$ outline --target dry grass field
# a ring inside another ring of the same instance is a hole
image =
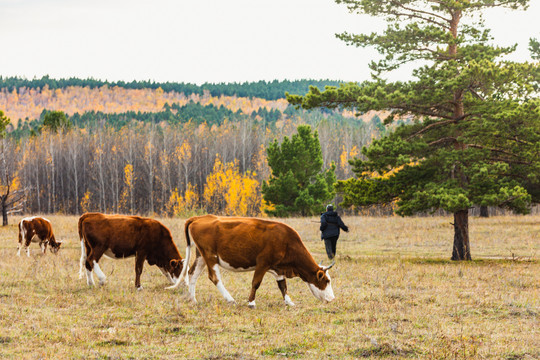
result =
[[[451,218],[377,218],[345,217],[344,221],[352,229],[339,240],[337,262],[331,272],[336,300],[329,304],[319,303],[300,279],[288,280],[289,293],[296,307],[285,307],[273,277],[267,274],[257,294],[257,309],[246,307],[252,273],[223,273],[225,285],[238,302],[236,306],[228,305],[204,273],[198,281],[197,292],[198,304],[192,304],[186,298],[187,289],[165,290],[166,280],[156,267],[145,266],[142,278],[143,291],[134,289],[134,258],[118,261],[103,259],[100,263],[109,280],[104,287],[89,288],[84,280],[78,280],[80,249],[77,233],[77,217],[49,216],[58,240],[65,242],[58,255],[41,255],[37,244],[31,244],[31,258],[16,256],[18,217],[10,218],[11,226],[0,228],[0,358],[15,359],[302,359],[414,358],[431,359],[540,359],[540,216],[514,217],[471,218],[470,231],[473,262],[450,262],[452,238]],[[283,220],[298,231],[317,261],[326,260],[323,244],[319,239],[316,218]],[[181,231],[184,221],[177,219],[161,219],[171,230],[184,257],[185,241]]]

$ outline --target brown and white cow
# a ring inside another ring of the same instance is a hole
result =
[[[196,282],[205,266],[208,266],[208,276],[228,302],[236,302],[224,287],[221,277],[219,267],[236,272],[254,271],[248,306],[255,307],[255,295],[266,272],[271,273],[276,279],[286,305],[294,305],[287,293],[286,278],[299,277],[308,284],[309,288],[316,298],[322,301],[328,302],[334,299],[330,276],[327,271],[333,264],[327,267],[322,267],[317,264],[303,243],[298,233],[293,229],[284,223],[254,218],[228,217],[219,217],[211,215],[188,218],[185,224],[185,234],[187,242],[186,257],[186,264],[175,285],[168,288],[176,288],[186,274],[191,251],[191,238],[196,247],[196,258],[192,266],[189,270],[189,291],[191,299],[196,303],[195,292]]]
[[[135,285],[138,290],[142,289],[140,278],[145,260],[151,265],[157,265],[170,282],[174,284],[182,271],[183,263],[182,258],[173,240],[169,229],[156,220],[136,216],[116,215],[107,215],[99,213],[85,213],[79,218],[78,229],[81,242],[81,253],[79,278],[83,278],[83,266],[86,266],[87,285],[94,285],[92,270],[96,273],[100,285],[104,285],[106,278],[98,264],[102,255],[114,259],[119,259],[135,257]]]
[[[22,219],[19,223],[19,234],[18,241],[19,241],[17,253],[18,257],[23,246],[26,250],[27,256],[30,256],[30,251],[29,246],[31,242],[38,242],[43,254],[46,252],[47,245],[49,245],[52,253],[56,254],[60,248],[61,242],[56,242],[50,221],[45,218],[37,216],[33,217],[27,217]]]

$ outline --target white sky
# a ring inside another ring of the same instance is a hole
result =
[[[377,54],[374,50],[350,47],[335,37],[335,33],[346,31],[354,33],[368,33],[382,29],[384,23],[380,20],[348,13],[345,6],[336,4],[330,0],[58,0],[0,0],[0,76],[40,77],[47,74],[54,78],[79,77],[114,81],[149,80],[160,82],[236,82],[266,80],[327,79],[358,81],[369,79],[369,69],[367,65]],[[529,11],[492,11],[484,16],[498,45],[520,44],[513,60],[529,60],[528,40],[531,36],[540,39],[540,0],[531,0]],[[394,75],[390,79],[407,79],[410,70],[405,69]]]

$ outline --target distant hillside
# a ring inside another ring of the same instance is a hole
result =
[[[97,88],[74,86],[52,89],[46,85],[42,88],[28,88],[24,87],[10,90],[6,88],[0,89],[0,108],[12,121],[12,125],[16,125],[19,119],[38,120],[43,110],[55,110],[62,111],[69,115],[93,111],[109,114],[131,112],[141,112],[150,113],[163,111],[165,104],[183,106],[191,102],[199,103],[204,106],[211,105],[218,107],[222,106],[234,112],[241,110],[245,115],[261,109],[284,111],[288,105],[286,99],[270,100],[254,97],[250,98],[224,95],[212,96],[207,92],[202,95],[193,93],[188,96],[182,93],[164,91],[160,88],[154,89],[128,89],[116,86],[111,88],[107,85]]]

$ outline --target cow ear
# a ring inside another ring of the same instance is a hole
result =
[[[320,281],[324,278],[325,274],[324,271],[320,270],[318,270],[317,275],[317,280]]]

